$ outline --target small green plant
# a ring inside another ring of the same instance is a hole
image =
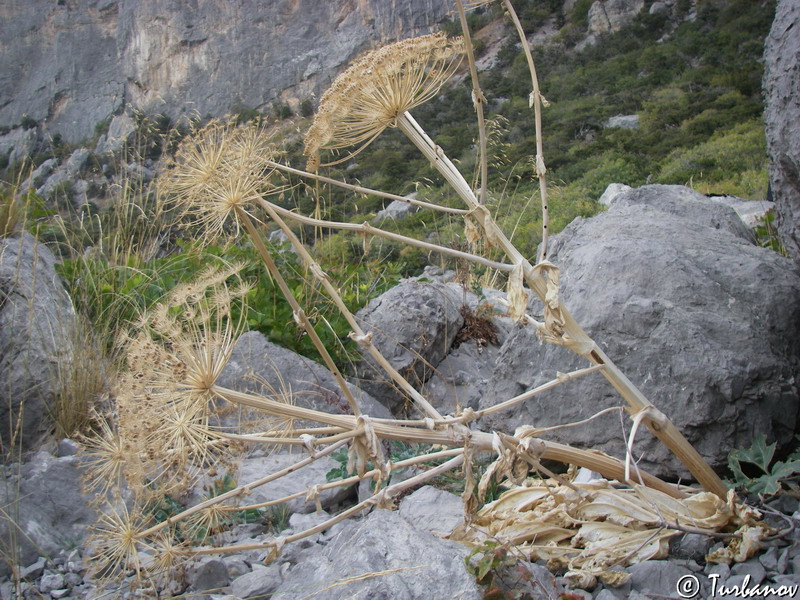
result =
[[[728,458],[728,465],[734,476],[734,486],[743,488],[752,493],[761,494],[775,494],[785,491],[789,486],[797,490],[797,485],[791,482],[800,480],[800,449],[795,451],[784,461],[773,461],[776,443],[766,444],[766,438],[762,433],[755,437],[752,447],[746,449],[735,449],[730,452]]]
[[[501,543],[494,540],[489,540],[474,548],[464,559],[468,572],[475,576],[477,583],[484,587],[484,600],[517,600],[530,597],[526,588],[532,579],[531,574],[521,563],[520,558],[514,555],[510,542]],[[508,580],[512,578],[516,579],[513,583]]]
[[[787,256],[787,252],[782,243],[774,223],[776,214],[773,209],[764,215],[754,229],[757,243],[762,247],[770,249],[783,256]]]

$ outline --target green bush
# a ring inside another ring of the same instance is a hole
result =
[[[760,118],[732,126],[716,133],[707,141],[693,147],[674,150],[662,164],[655,180],[662,183],[684,184],[702,181],[709,183],[725,181],[737,174],[765,171],[767,163],[766,144],[763,123]]]

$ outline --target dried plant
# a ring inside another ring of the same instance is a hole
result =
[[[436,34],[393,44],[367,54],[339,77],[324,97],[306,139],[307,172],[280,164],[262,125],[214,121],[185,142],[162,181],[163,191],[206,231],[207,240],[224,232],[231,217],[249,237],[294,312],[294,324],[307,333],[335,378],[352,414],[334,414],[296,406],[276,391],[242,392],[219,386],[219,377],[229,359],[241,324],[232,322],[230,307],[244,292],[225,283],[237,270],[210,271],[197,283],[176,288],[170,299],[142,316],[141,333],[126,340],[127,371],[118,384],[116,425],[94,443],[92,468],[99,480],[124,480],[139,510],[154,496],[183,492],[202,474],[231,459],[235,444],[299,446],[307,451],[295,464],[202,501],[158,523],[145,523],[111,512],[99,536],[99,559],[109,567],[141,569],[136,549],[148,548],[160,554],[152,568],[170,568],[187,556],[262,548],[277,555],[285,544],[305,537],[372,506],[388,506],[404,491],[450,470],[461,469],[465,482],[463,498],[472,527],[461,534],[464,540],[481,541],[480,527],[511,540],[551,539],[557,544],[577,534],[567,528],[569,520],[615,518],[620,506],[633,507],[621,525],[642,533],[640,548],[595,544],[596,553],[568,551],[556,558],[580,577],[602,576],[613,560],[601,558],[603,552],[630,560],[658,554],[666,537],[690,525],[703,532],[754,524],[754,515],[742,512],[717,476],[663,414],[654,407],[575,322],[559,298],[559,269],[544,259],[533,266],[501,231],[484,203],[487,159],[485,125],[481,125],[481,190],[478,194],[407,111],[433,96],[458,66],[465,42]],[[586,366],[488,408],[443,415],[385,359],[344,303],[336,286],[289,226],[291,222],[395,240],[494,269],[507,277],[509,312],[521,325],[534,327],[544,342],[566,346],[587,360]],[[321,151],[357,148],[335,163],[362,151],[387,127],[397,127],[431,162],[467,206],[459,210],[418,201],[413,203],[463,216],[473,237],[500,249],[506,257],[500,261],[392,233],[368,224],[341,223],[298,214],[273,202],[279,172],[340,187],[354,193],[399,199],[391,194],[341,182],[318,174]],[[510,435],[473,428],[479,417],[508,409],[550,389],[596,372],[607,378],[626,402],[636,428],[642,422],[673,451],[707,490],[701,494],[630,468],[630,462],[544,440],[542,431],[526,425]],[[283,230],[313,280],[329,297],[353,329],[350,336],[386,373],[418,413],[410,419],[376,419],[364,413],[263,241],[256,210]],[[178,525],[210,534],[225,525],[231,512],[269,506],[366,479],[376,482],[374,495],[311,529],[250,544],[197,548],[176,538]],[[265,503],[244,505],[242,500],[253,490],[347,446],[350,477]],[[627,492],[604,486],[580,486],[547,470],[544,459],[582,466],[630,486]],[[228,407],[258,412],[279,421],[256,432],[225,431],[211,418]],[[531,472],[540,472],[554,481],[505,497],[475,514],[492,481],[524,482]],[[446,448],[430,454],[391,463],[382,450],[387,439]],[[391,471],[434,459],[445,462],[400,483],[390,483]],[[473,459],[479,452],[492,452],[496,459],[476,485]],[[545,320],[538,322],[526,314],[530,292],[541,298]],[[468,57],[473,78],[473,96],[480,121],[482,98],[473,59]],[[541,100],[532,65],[533,105],[538,123]],[[545,199],[544,170],[540,145],[537,150],[541,191]],[[314,421],[315,427],[292,430],[294,420]],[[527,514],[517,505],[512,517],[506,508],[523,497]],[[456,7],[464,22],[464,7],[459,0]],[[517,25],[510,3],[503,3]],[[711,507],[698,516],[697,505]]]
[[[388,127],[394,127],[399,116],[435,96],[441,87],[455,72],[462,56],[463,44],[461,40],[448,40],[444,34],[439,33],[405,40],[382,47],[361,57],[338,77],[322,97],[318,111],[306,136],[305,153],[309,160],[308,171],[315,171],[317,167],[335,164],[345,161],[365,148]],[[360,147],[342,158],[323,165],[319,163],[319,151],[346,148],[355,145]]]

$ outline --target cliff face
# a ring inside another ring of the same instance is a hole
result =
[[[436,0],[5,0],[0,6],[0,126],[14,127],[27,115],[73,143],[91,134],[95,124],[128,105],[150,113],[220,115],[237,105],[263,109],[276,99],[295,104],[323,91],[339,68],[374,43],[427,33],[449,14],[450,2]]]

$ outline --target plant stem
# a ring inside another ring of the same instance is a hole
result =
[[[472,99],[476,112],[478,125],[480,178],[479,195],[480,204],[485,204],[487,200],[488,170],[486,130],[483,106],[486,100],[480,86],[469,29],[462,0],[456,0],[456,5],[459,16],[470,73],[472,84]]]
[[[361,414],[359,403],[353,395],[335,363],[299,304],[289,288],[248,214],[237,208],[237,215],[244,224],[248,233],[270,273],[276,281],[284,297],[289,303],[298,322],[308,334],[314,346],[322,358],[326,366],[333,375],[339,387],[355,415]]]
[[[542,126],[541,111],[542,99],[534,62],[528,42],[515,10],[509,0],[503,0],[504,7],[512,20],[517,31],[527,61],[532,83],[531,103],[534,111],[536,146],[535,169],[538,177],[542,208],[542,238],[536,263],[541,263],[547,259],[549,231],[549,213],[547,196],[546,171],[543,155]]]
[[[272,219],[277,223],[312,274],[321,283],[341,314],[347,321],[351,328],[353,333],[370,355],[391,378],[414,402],[421,411],[434,418],[441,418],[440,414],[387,360],[361,328],[353,315],[344,302],[340,294],[320,265],[310,254],[274,208],[272,203],[265,201],[262,204]]]
[[[651,410],[656,414],[652,404],[630,381],[581,328],[564,306],[560,306],[563,323],[565,344],[577,353],[583,355],[595,364],[606,366],[601,372],[617,391],[628,403],[634,414],[642,410]],[[724,499],[727,495],[727,487],[695,449],[663,414],[658,413],[658,418],[645,417],[644,421],[652,433],[671,450],[703,487]],[[477,209],[479,204],[469,185],[440,147],[433,142],[408,112],[397,117],[397,126],[428,159],[471,209]],[[546,302],[547,286],[540,274],[517,250],[488,214],[483,224],[513,264],[522,264],[524,280],[542,301]]]

